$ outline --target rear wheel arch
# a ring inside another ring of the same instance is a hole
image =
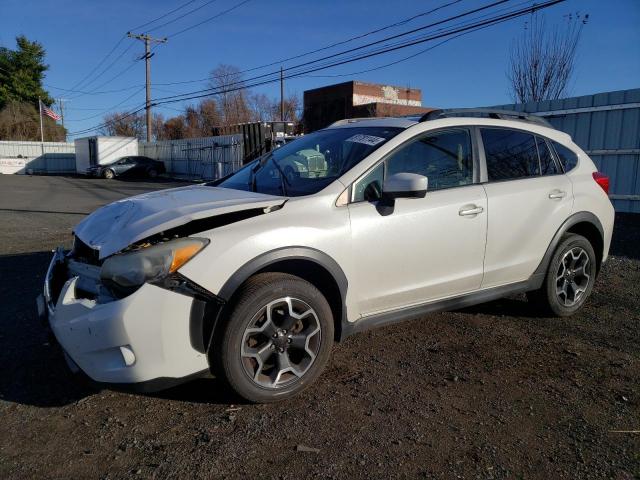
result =
[[[576,213],[567,218],[557,231],[550,243],[541,262],[534,273],[534,277],[543,278],[546,273],[549,263],[556,249],[562,240],[563,236],[568,233],[576,233],[586,238],[591,244],[595,252],[597,265],[596,272],[599,271],[602,261],[604,251],[604,230],[600,221],[593,213],[584,211]]]
[[[573,233],[578,234],[586,238],[591,244],[594,250],[596,257],[596,272],[599,272],[602,262],[604,246],[604,241],[602,233],[595,224],[588,221],[580,221],[569,228],[565,233]]]

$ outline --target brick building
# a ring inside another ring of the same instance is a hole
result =
[[[351,81],[304,91],[304,126],[306,133],[323,128],[336,121],[346,118],[392,116],[398,116],[425,113],[434,109],[422,107],[421,90],[389,85],[375,84],[356,81]]]

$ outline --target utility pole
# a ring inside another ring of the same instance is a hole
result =
[[[280,120],[284,122],[284,82],[283,69],[281,65],[280,72]]]
[[[68,101],[68,99],[63,98],[59,98],[55,100],[58,105],[60,111],[61,123],[64,130],[64,102]],[[66,137],[66,131],[65,134],[65,141],[67,140]]]
[[[147,34],[135,34],[128,32],[128,37],[144,41],[145,47],[145,55],[144,55],[146,66],[146,102],[145,106],[146,114],[146,132],[147,142],[151,142],[152,136],[152,125],[151,102],[151,71],[150,60],[153,55],[150,48],[151,43],[166,43],[168,38],[154,38]]]
[[[64,129],[64,103],[68,101],[68,99],[62,98],[57,98],[55,103],[58,103],[60,112],[61,120],[61,124]]]

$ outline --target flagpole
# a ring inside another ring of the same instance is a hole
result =
[[[40,97],[38,98],[39,104],[39,108],[40,124],[41,138],[41,142],[44,143],[43,123],[42,112],[42,103]]]

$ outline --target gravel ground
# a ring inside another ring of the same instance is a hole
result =
[[[335,348],[330,365],[318,383],[293,401],[272,405],[241,405],[213,379],[201,379],[159,394],[137,395],[92,388],[76,381],[67,370],[61,356],[50,343],[35,315],[34,298],[40,291],[51,248],[70,241],[69,230],[85,214],[103,203],[148,190],[178,185],[170,182],[138,183],[54,177],[0,176],[0,297],[3,301],[0,319],[0,478],[296,478],[316,476],[335,478],[640,478],[640,433],[640,410],[640,215],[618,215],[612,251],[586,307],[576,316],[565,320],[533,316],[523,297],[514,297],[455,312],[442,313],[354,336]]]

